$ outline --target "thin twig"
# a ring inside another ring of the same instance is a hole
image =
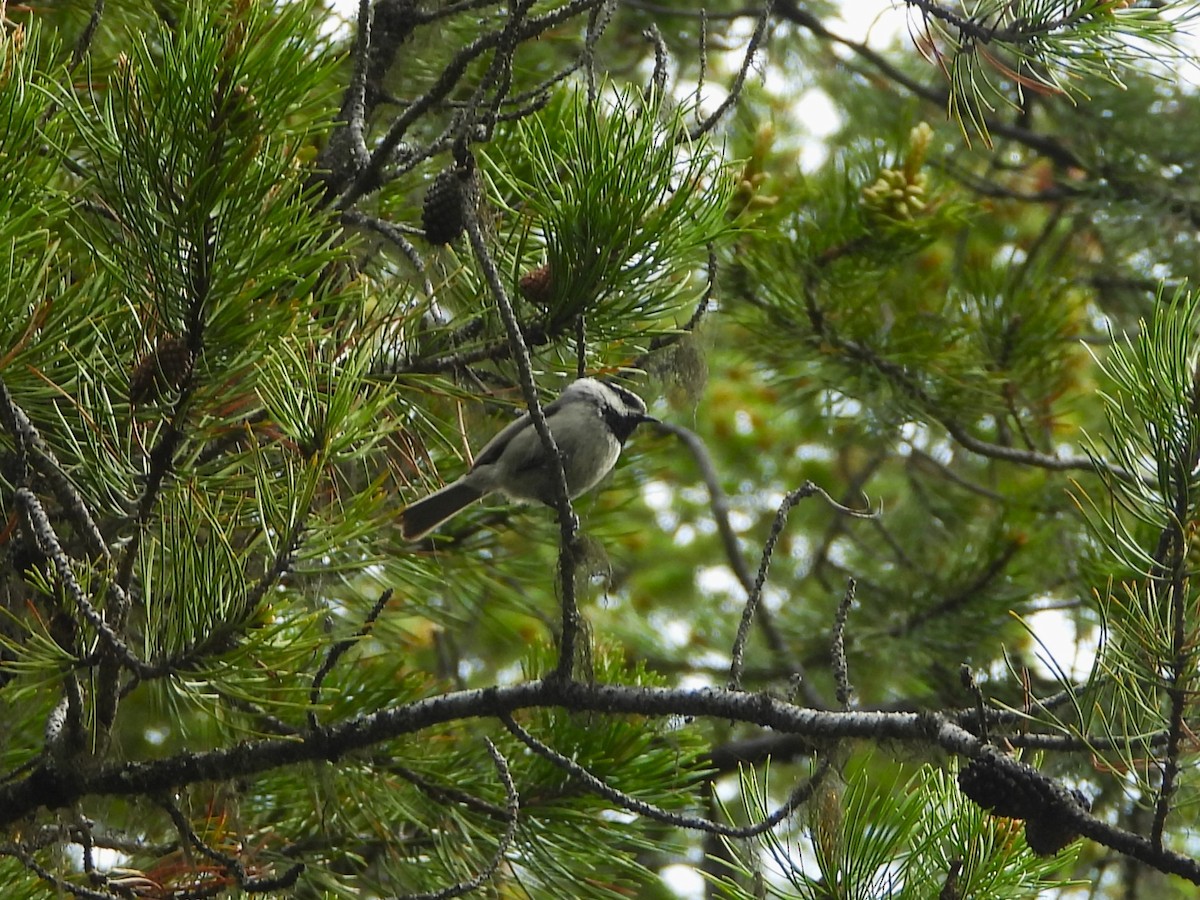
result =
[[[1014,539],[1006,542],[997,556],[987,562],[986,566],[967,583],[931,607],[915,611],[899,623],[889,628],[885,633],[891,637],[899,637],[907,635],[929,622],[952,613],[978,597],[995,581],[1003,574],[1008,565],[1020,550],[1025,546],[1023,542]]]
[[[28,849],[44,848],[55,844],[80,843],[83,838],[81,832],[86,828],[88,839],[94,847],[114,850],[127,855],[143,854],[153,857],[161,857],[174,852],[180,848],[177,842],[166,842],[158,844],[149,844],[140,838],[116,833],[95,832],[94,824],[85,820],[72,825],[62,824],[46,824],[37,829],[37,839],[26,845]]]
[[[923,464],[929,468],[936,474],[968,491],[977,495],[1002,504],[1007,504],[1011,502],[1011,498],[974,482],[957,473],[950,467],[911,442],[907,442],[908,450],[906,467],[916,468],[916,464]]]
[[[810,481],[788,494],[781,503],[770,533],[763,549],[759,570],[752,590],[746,602],[731,652],[729,690],[740,690],[741,679],[744,666],[744,654],[751,624],[760,601],[771,559],[790,510],[800,501],[814,495],[821,496],[835,511],[861,518],[870,518],[878,514],[845,507],[833,500],[826,492]]]
[[[0,845],[0,856],[11,856],[58,891],[85,900],[122,900],[124,895],[90,889],[58,877],[37,862],[35,858],[19,844]]]
[[[482,122],[483,132],[479,136],[480,140],[486,141],[491,139],[499,111],[512,85],[512,60],[519,44],[517,34],[524,23],[534,0],[510,0],[506,24],[501,34],[491,63],[462,110],[455,118],[448,131],[455,136],[456,158],[461,166],[465,160],[457,158],[464,155],[475,125],[480,122],[480,107],[482,99],[487,90],[494,87],[493,97]]]
[[[532,423],[539,437],[550,465],[547,470],[553,489],[560,530],[559,568],[562,618],[561,624],[560,655],[556,669],[557,676],[568,681],[573,672],[577,642],[581,629],[580,614],[577,607],[575,577],[575,546],[578,530],[578,521],[571,504],[561,452],[547,424],[533,376],[531,358],[506,289],[485,242],[477,217],[472,209],[466,217],[466,228],[470,244],[499,309],[518,371],[522,389]]]
[[[692,140],[697,140],[712,129],[740,97],[755,55],[766,34],[773,10],[774,0],[767,0],[762,7],[755,29],[748,43],[742,64],[725,98],[714,112],[692,129],[689,135]]]
[[[576,351],[576,379],[583,378],[587,368],[586,364],[587,360],[586,350],[587,346],[587,318],[585,314],[580,314],[576,321],[575,347]]]
[[[154,799],[156,803],[165,811],[172,821],[179,835],[181,846],[194,848],[204,856],[217,863],[234,876],[239,885],[243,885],[247,877],[243,864],[235,857],[224,853],[208,845],[193,828],[185,815],[174,801],[163,796]]]
[[[234,877],[239,888],[248,893],[261,893],[291,888],[305,868],[303,863],[295,863],[278,876],[264,877],[248,876],[240,860],[207,844],[192,827],[187,818],[174,802],[164,797],[160,797],[155,800],[168,814],[180,835],[183,845],[193,847],[206,857],[215,862]]]
[[[485,739],[489,754],[492,758],[506,793],[506,805],[505,810],[506,826],[492,859],[484,869],[471,878],[436,891],[399,895],[398,900],[450,900],[476,890],[492,877],[501,865],[515,836],[519,819],[520,803],[519,796],[506,759],[490,740]]]
[[[831,645],[832,669],[835,685],[835,696],[842,710],[849,710],[852,704],[853,694],[845,648],[845,630],[849,613],[855,597],[856,581],[851,577],[847,582],[846,589],[836,611]]]
[[[371,43],[372,7],[370,0],[360,0],[357,21],[357,32],[354,53],[354,68],[346,103],[346,126],[350,139],[350,149],[353,156],[354,170],[359,170],[366,165],[370,155],[365,142],[366,88],[368,61]]]
[[[698,468],[709,495],[709,506],[725,551],[725,557],[742,587],[748,594],[754,591],[754,577],[740,549],[737,536],[730,522],[730,501],[720,482],[720,477],[701,437],[686,427],[671,422],[661,421],[654,424],[654,428],[672,435],[680,441],[691,455]]]
[[[300,728],[268,712],[260,705],[229,691],[209,686],[213,695],[233,708],[255,717],[254,727],[257,731],[278,735],[294,735],[300,733]],[[172,664],[162,677],[172,674],[177,670]],[[133,685],[128,685],[122,692],[122,696],[127,696]]]
[[[41,552],[52,561],[59,579],[79,611],[121,661],[132,671],[140,673],[147,670],[145,663],[138,659],[124,642],[113,630],[89,600],[78,580],[53,528],[38,498],[27,488],[17,488],[15,496],[25,515],[27,524]]]
[[[28,469],[34,469],[46,480],[58,501],[67,512],[78,533],[83,537],[88,551],[107,562],[112,561],[109,549],[86,503],[59,463],[52,450],[44,441],[29,417],[11,395],[4,380],[0,376],[0,422],[13,436],[22,467],[27,471],[22,480],[28,479]]]
[[[602,0],[590,13],[585,33],[584,48],[580,56],[586,79],[588,105],[593,105],[597,98],[597,82],[595,68],[595,48],[612,18],[617,5],[616,0]]]
[[[395,593],[391,587],[383,591],[361,625],[351,637],[337,642],[331,647],[313,679],[309,697],[310,709],[307,715],[309,727],[315,730],[319,724],[314,707],[319,703],[322,684],[325,678],[344,654],[369,633],[373,625]]]
[[[578,59],[532,87],[504,99],[502,105],[517,108],[496,116],[497,122],[516,119],[544,106],[548,99],[551,88],[570,77],[582,67],[582,61]],[[465,100],[447,100],[440,105],[447,109],[467,109],[470,104]],[[391,96],[384,96],[385,102],[400,108],[406,108],[414,102]]]
[[[729,499],[720,482],[720,477],[703,441],[696,433],[682,426],[660,421],[655,427],[678,438],[692,455],[708,491],[710,509],[721,539],[726,558],[738,581],[749,597],[754,591],[754,578],[740,549],[738,539],[731,524]],[[789,651],[786,642],[782,639],[765,609],[759,609],[758,620],[768,644],[781,666],[789,671],[800,686],[807,704],[816,708],[823,708],[826,703],[807,676],[802,662]]]
[[[650,84],[645,93],[647,100],[661,101],[666,95],[669,63],[670,59],[668,48],[656,24],[652,23],[642,34],[653,46],[655,61]]]
[[[798,783],[781,806],[762,820],[746,826],[730,826],[701,817],[672,812],[642,801],[609,785],[582,766],[535,738],[515,721],[511,715],[505,714],[499,717],[507,729],[537,755],[569,773],[589,790],[627,810],[665,824],[733,838],[748,838],[768,831],[792,813],[809,798],[828,772],[829,762],[824,760],[808,781]]]
[[[733,638],[733,649],[731,653],[730,676],[730,690],[742,690],[742,672],[745,665],[745,646],[750,634],[750,627],[762,597],[762,589],[767,580],[767,574],[776,544],[787,520],[787,515],[797,503],[816,494],[824,499],[834,509],[844,514],[861,518],[871,518],[878,514],[856,510],[843,506],[810,481],[806,482],[787,495],[775,515],[775,521],[762,549],[762,559],[758,567],[758,573],[742,614],[742,622],[738,623],[737,636]]]
[[[776,0],[776,10],[781,17],[808,30],[819,38],[845,46],[890,80],[903,87],[916,96],[942,108],[947,105],[948,93],[944,90],[927,87],[909,76],[868,45],[836,34],[828,30],[818,16],[801,6],[794,0]],[[1044,155],[1065,167],[1088,168],[1074,151],[1050,137],[998,119],[983,118],[988,132],[1012,139]]]
[[[89,49],[97,31],[104,11],[105,0],[95,0],[88,22],[78,39],[74,48],[69,66],[69,70],[74,70],[83,60]]]
[[[413,21],[418,24],[427,24],[465,12],[473,12],[488,6],[500,5],[501,0],[460,0],[460,2],[435,5],[427,11],[414,10],[411,14]]]
[[[348,209],[364,195],[378,189],[384,183],[383,172],[407,134],[410,127],[452,92],[473,61],[484,53],[498,46],[502,40],[510,39],[517,45],[567,21],[584,11],[597,5],[602,0],[571,0],[567,4],[538,17],[525,19],[522,27],[509,37],[507,27],[481,35],[459,51],[443,70],[435,83],[396,118],[386,133],[377,143],[367,163],[337,201],[336,206],[342,210]]]
[[[967,664],[963,663],[960,667],[960,679],[964,687],[972,696],[974,702],[977,719],[977,725],[981,739],[985,742],[990,742],[985,700],[981,689],[971,669]]]
[[[397,763],[390,758],[382,764],[390,771],[407,781],[439,803],[451,802],[460,804],[469,809],[496,818],[508,819],[509,814],[507,808],[483,800],[471,794],[451,786],[435,783],[412,769]]]
[[[841,336],[830,326],[823,310],[816,301],[816,270],[805,280],[805,303],[810,323],[817,338],[856,362],[870,366],[922,408],[929,416],[940,424],[954,440],[966,449],[989,458],[1056,471],[1105,471],[1124,482],[1136,479],[1122,468],[1088,456],[1076,457],[1060,457],[985,441],[972,434],[960,423],[949,417],[906,366],[881,356],[865,344]],[[854,248],[845,245],[825,253],[822,261],[830,261]]]
[[[695,96],[694,115],[698,126],[702,123],[701,108],[708,66],[708,27],[709,17],[707,9],[701,8],[700,13],[697,60],[698,68]],[[712,246],[710,243],[709,251],[711,260],[713,253]]]
[[[908,5],[916,7],[926,16],[940,20],[957,30],[966,45],[996,43],[1020,45],[1043,39],[1052,32],[1070,28],[1094,13],[1091,7],[1077,6],[1073,11],[1052,19],[1033,24],[1023,17],[1014,17],[1012,26],[1004,28],[985,25],[973,18],[963,18],[934,0],[904,0]]]

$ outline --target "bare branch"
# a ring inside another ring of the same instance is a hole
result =
[[[53,563],[59,580],[84,618],[96,631],[124,665],[132,671],[140,673],[148,670],[147,666],[140,661],[106,621],[104,617],[93,605],[81,586],[50,522],[38,498],[28,488],[17,488],[15,496],[25,515],[27,525],[39,548]]]
[[[597,86],[594,60],[595,48],[600,38],[610,22],[617,6],[616,0],[602,0],[602,2],[592,8],[586,29],[584,47],[581,58],[586,77],[588,104],[595,103],[597,96]]]
[[[104,10],[105,0],[95,0],[88,22],[79,37],[73,50],[71,60],[69,64],[69,69],[74,70],[82,62],[88,51],[98,29]]]
[[[0,845],[0,856],[11,856],[58,891],[85,900],[122,900],[123,895],[104,891],[98,891],[70,882],[55,875],[37,862],[35,858],[22,846],[18,844]]]
[[[37,471],[48,483],[55,497],[68,513],[75,527],[85,540],[87,550],[107,562],[111,560],[110,552],[86,503],[62,468],[50,447],[44,441],[26,413],[15,401],[3,379],[0,377],[0,422],[13,437],[26,479],[31,468]]]
[[[731,690],[739,690],[744,666],[744,654],[751,624],[761,599],[761,595],[775,547],[785,525],[788,513],[799,501],[815,495],[822,497],[830,507],[841,513],[861,518],[870,518],[876,514],[848,508],[837,503],[823,490],[811,482],[807,482],[799,488],[789,493],[781,503],[770,533],[764,547],[757,576],[744,608],[732,649],[729,685]]]
[[[328,759],[441,724],[473,718],[509,715],[522,708],[554,707],[572,711],[657,717],[702,716],[717,720],[753,723],[780,733],[800,734],[824,741],[851,738],[911,743],[973,758],[995,751],[970,732],[937,713],[834,711],[805,709],[764,694],[708,688],[693,690],[588,683],[552,678],[509,686],[443,694],[345,721],[297,737],[250,740],[212,751],[179,753],[162,759],[104,764],[92,769],[57,769],[42,764],[22,780],[0,786],[0,825],[18,821],[41,807],[61,810],[88,796],[129,796],[171,790],[199,782],[248,776],[303,762]],[[1200,885],[1200,861],[1153,845],[1150,841],[1093,817],[1083,809],[1069,810],[1069,823],[1076,832],[1164,871]]]
[[[486,52],[499,46],[502,40],[510,39],[518,43],[532,38],[599,4],[603,0],[571,0],[567,4],[540,16],[526,19],[515,34],[509,35],[506,28],[483,34],[459,51],[443,70],[437,81],[398,116],[373,151],[369,160],[337,202],[337,208],[344,210],[349,208],[361,197],[377,189],[383,182],[383,172],[411,126],[452,92],[472,61]]]
[[[737,537],[730,522],[730,506],[729,499],[720,482],[720,476],[700,436],[686,427],[668,422],[658,422],[653,426],[658,430],[668,433],[676,437],[690,453],[698,468],[709,494],[711,511],[729,564],[742,587],[748,594],[754,591],[754,578],[740,550]]]
[[[371,42],[372,6],[370,0],[360,0],[357,21],[357,32],[354,53],[354,70],[347,94],[346,109],[346,129],[350,139],[350,146],[355,170],[362,169],[370,157],[365,143],[366,89],[368,58]]]
[[[774,0],[767,0],[761,9],[755,29],[748,43],[742,64],[729,90],[728,94],[714,112],[692,129],[690,134],[691,140],[696,140],[714,128],[721,119],[739,98],[755,56],[767,32],[773,10]]]
[[[533,376],[531,358],[505,287],[487,246],[474,211],[468,210],[466,228],[470,244],[499,309],[504,322],[513,357],[517,365],[521,385],[532,423],[539,436],[548,458],[554,461],[548,472],[553,485],[560,530],[559,570],[562,614],[559,659],[555,674],[566,681],[571,678],[575,661],[576,643],[581,631],[581,619],[576,598],[575,575],[575,547],[579,524],[571,504],[561,452],[547,424]]]
[[[294,884],[306,866],[300,863],[294,864],[278,876],[268,877],[255,877],[249,876],[240,860],[207,844],[192,827],[187,818],[174,802],[164,797],[159,797],[156,801],[168,814],[179,833],[182,845],[193,847],[206,857],[215,862],[233,877],[240,888],[247,893],[261,893],[289,888]]]
[[[842,710],[850,710],[852,701],[853,691],[850,681],[845,649],[845,630],[850,609],[855,598],[856,581],[852,578],[848,580],[847,586],[836,612],[831,645],[832,670],[836,687],[836,698]]]
[[[654,48],[655,61],[650,84],[645,93],[648,100],[652,98],[662,99],[666,94],[669,63],[669,52],[661,33],[655,24],[651,23],[650,27],[642,34]]]
[[[382,236],[395,245],[421,275],[422,279],[422,287],[426,297],[432,298],[434,294],[433,286],[428,274],[428,268],[424,258],[412,242],[408,240],[403,230],[395,224],[372,216],[368,216],[352,209],[347,209],[340,216],[344,223],[367,228]]]

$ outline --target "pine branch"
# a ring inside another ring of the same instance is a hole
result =
[[[755,55],[766,37],[773,10],[774,0],[766,0],[758,16],[755,28],[747,44],[742,63],[726,96],[710,116],[699,123],[689,134],[690,140],[697,140],[712,130],[737,101],[744,86]]]
[[[710,509],[721,539],[726,559],[748,598],[755,593],[755,579],[748,566],[739,546],[737,537],[731,524],[729,499],[720,483],[719,474],[700,436],[683,426],[667,422],[658,422],[654,427],[658,430],[674,435],[690,453],[696,463],[709,494]],[[780,666],[788,670],[799,684],[809,705],[822,709],[826,703],[806,675],[803,664],[789,649],[768,611],[757,606],[756,618],[771,650]]]
[[[338,642],[330,647],[320,667],[314,676],[309,696],[309,707],[314,707],[319,703],[322,684],[342,656],[352,648],[357,642],[370,633],[371,628],[393,596],[394,591],[390,588],[382,592],[360,627],[352,637]],[[310,729],[316,729],[319,724],[314,710],[310,708],[308,714],[308,724]]]
[[[523,709],[557,708],[569,711],[659,717],[700,717],[748,723],[824,741],[855,738],[932,747],[971,758],[993,753],[1001,770],[1018,779],[1028,779],[1028,767],[998,753],[974,735],[937,713],[903,713],[819,711],[798,707],[766,695],[714,688],[694,690],[586,683],[554,678],[515,685],[443,694],[341,722],[293,739],[258,739],[211,751],[181,753],[151,761],[103,764],[94,770],[58,769],[44,764],[20,781],[0,787],[0,825],[18,821],[40,808],[61,809],[90,796],[152,795],[197,783],[249,776],[305,762],[336,759],[385,741],[464,719],[502,717]],[[1151,841],[1094,817],[1081,808],[1066,805],[1057,812],[1075,832],[1163,871],[1200,885],[1200,861],[1153,845]],[[1066,791],[1060,785],[1038,774],[1039,790]]]
[[[580,782],[590,791],[612,802],[621,808],[661,823],[731,838],[746,838],[758,835],[776,826],[809,800],[829,771],[829,763],[824,761],[808,781],[798,782],[782,805],[759,821],[746,826],[733,826],[691,815],[675,813],[644,802],[609,785],[583,767],[535,738],[509,715],[505,714],[499,717],[509,732],[540,757],[547,760]]]
[[[491,50],[497,49],[506,38],[519,43],[529,40],[597,5],[601,0],[572,0],[568,4],[541,16],[528,19],[515,34],[509,35],[507,28],[495,30],[481,35],[457,53],[434,84],[395,119],[384,136],[377,144],[368,161],[336,203],[337,209],[345,211],[365,195],[378,189],[384,182],[383,172],[411,127],[455,89],[471,62]]]
[[[30,470],[34,470],[46,480],[58,501],[71,517],[72,523],[85,540],[88,551],[107,562],[111,560],[108,547],[87,504],[33,424],[29,417],[14,400],[4,380],[0,377],[0,421],[13,437],[24,474],[21,480],[24,485],[28,482]]]
[[[520,804],[519,796],[509,769],[508,762],[491,741],[487,739],[486,744],[506,793],[505,819],[506,826],[491,860],[479,873],[456,884],[434,891],[399,895],[398,900],[449,900],[472,892],[491,879],[502,863],[515,837],[519,820]]]
[[[219,850],[206,842],[198,835],[176,803],[165,797],[160,797],[157,802],[167,813],[178,831],[182,846],[195,848],[202,855],[218,864],[227,874],[231,875],[239,888],[247,894],[263,893],[291,888],[305,868],[304,864],[298,863],[291,866],[277,876],[250,876],[241,861],[236,857]]]

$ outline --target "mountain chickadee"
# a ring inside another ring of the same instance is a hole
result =
[[[492,492],[498,492],[517,502],[540,502],[553,507],[556,499],[545,448],[528,412],[493,437],[478,454],[471,469],[457,480],[405,508],[400,514],[402,534],[406,540],[418,540],[472,503]],[[572,499],[592,489],[615,465],[624,442],[640,423],[658,421],[647,414],[644,401],[627,389],[591,378],[582,378],[569,385],[560,396],[543,408],[546,422],[561,453],[568,491]]]

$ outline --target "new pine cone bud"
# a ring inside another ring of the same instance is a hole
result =
[[[884,168],[875,182],[861,191],[861,199],[869,212],[878,218],[896,221],[911,221],[927,209],[927,175],[922,169],[933,134],[932,128],[926,123],[922,122],[910,130],[908,152],[901,169]]]

